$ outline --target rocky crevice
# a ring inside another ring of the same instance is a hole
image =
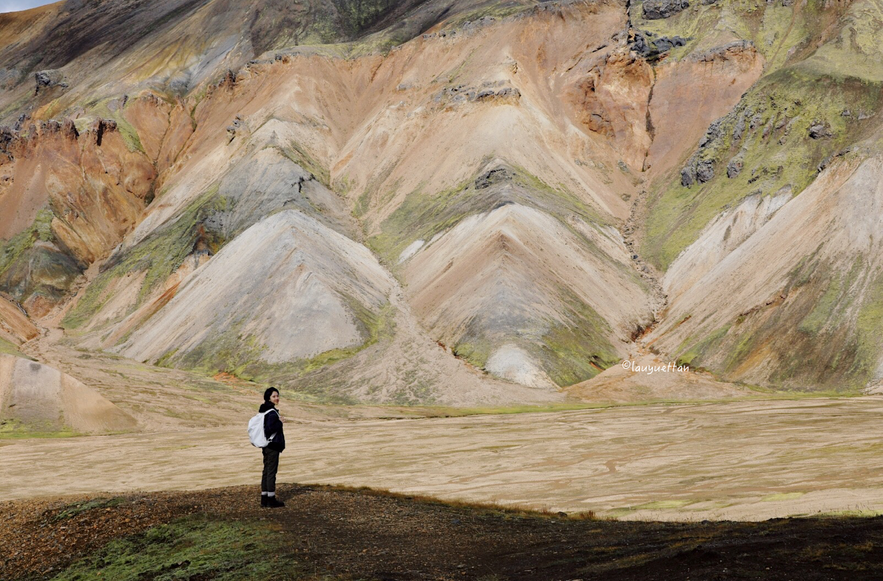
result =
[[[628,250],[631,263],[649,289],[649,305],[654,318],[653,322],[645,328],[637,328],[632,339],[637,339],[659,322],[668,305],[668,298],[661,283],[662,276],[653,265],[646,261],[637,253],[641,245],[639,235],[647,209],[647,190],[643,189],[633,197],[628,218],[622,227],[621,231],[625,245]]]

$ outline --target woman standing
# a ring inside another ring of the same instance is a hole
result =
[[[264,392],[264,402],[260,407],[259,412],[264,414],[264,429],[265,435],[270,442],[266,447],[262,448],[263,458],[263,470],[261,482],[261,506],[270,508],[285,507],[284,503],[277,499],[275,493],[275,486],[279,460],[279,455],[285,448],[285,441],[283,429],[284,420],[275,406],[279,404],[280,397],[278,389],[271,387]]]

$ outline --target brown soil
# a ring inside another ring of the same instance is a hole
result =
[[[259,509],[255,487],[222,488],[195,493],[163,493],[120,497],[71,514],[71,506],[83,507],[84,498],[0,503],[0,578],[8,580],[50,577],[73,561],[115,539],[192,514],[215,520],[253,520],[284,536],[287,549],[300,562],[340,579],[531,579],[853,579],[879,579],[883,573],[883,518],[778,519],[757,523],[716,522],[686,523],[625,522],[576,519],[561,515],[509,511],[487,506],[453,506],[429,500],[368,491],[284,484],[278,491],[288,506],[275,510]]]

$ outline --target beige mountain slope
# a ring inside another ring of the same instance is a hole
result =
[[[880,220],[883,209],[883,161],[876,157],[865,160],[851,160],[836,164],[824,172],[806,191],[780,209],[753,234],[696,282],[672,298],[667,320],[655,330],[650,339],[657,348],[670,352],[686,349],[688,362],[724,370],[726,378],[761,384],[782,382],[791,387],[826,386],[835,389],[848,388],[850,375],[875,383],[883,379],[880,364],[879,338],[880,314]],[[803,366],[808,357],[819,361],[820,365]],[[772,253],[769,249],[786,247],[789,251]]]
[[[403,270],[412,304],[427,324],[430,334],[455,347],[464,356],[483,362],[491,373],[525,385],[546,386],[575,383],[572,378],[587,373],[580,366],[602,369],[617,361],[634,328],[651,321],[644,291],[635,281],[619,234],[574,221],[573,230],[542,211],[512,203],[486,213],[471,215],[427,246],[421,247]],[[577,228],[593,231],[598,238],[608,235],[607,246],[589,246]],[[580,342],[584,339],[582,326],[595,351],[583,361]],[[558,365],[546,371],[535,363],[550,357],[560,358]],[[603,251],[612,248],[621,262],[613,263]],[[606,321],[597,313],[607,313]]]
[[[38,334],[38,330],[25,313],[21,312],[14,304],[5,298],[0,297],[0,338],[15,344],[20,344],[35,338]]]
[[[14,125],[0,135],[0,200],[4,253],[0,259],[0,286],[35,318],[63,312],[67,339],[84,349],[111,349],[147,362],[280,381],[327,400],[486,402],[560,400],[559,387],[586,381],[634,351],[629,344],[657,322],[648,339],[653,348],[739,380],[781,387],[865,387],[883,347],[865,338],[875,314],[873,253],[827,227],[827,213],[807,215],[806,196],[823,198],[844,170],[835,156],[864,142],[846,163],[865,168],[879,148],[869,137],[880,94],[867,22],[880,12],[877,0],[825,6],[765,6],[753,11],[731,3],[698,4],[661,20],[646,20],[639,5],[614,1],[505,5],[386,4],[386,8],[315,2],[298,9],[275,2],[108,2],[92,7],[75,2],[0,20],[0,30],[19,31],[20,41],[0,46],[5,88],[0,94],[0,116]],[[753,309],[784,288],[769,264],[786,268],[805,301],[764,328]],[[798,372],[800,364],[821,360],[809,346],[839,345],[855,355]],[[804,234],[784,258],[785,235],[763,234],[787,219]],[[868,195],[869,179],[852,180],[855,200]],[[834,256],[865,256],[840,269]],[[845,219],[846,206],[833,202],[824,206]],[[858,281],[865,286],[858,304],[850,298]],[[767,347],[785,337],[778,355]],[[705,383],[695,393],[715,397]],[[473,367],[517,384],[496,381]],[[674,392],[660,383],[658,397]]]
[[[732,381],[802,390],[830,389],[840,391],[874,388],[880,381],[881,344],[877,338],[880,315],[878,227],[880,126],[880,67],[868,66],[868,62],[883,55],[874,39],[873,23],[883,21],[883,3],[854,2],[809,18],[809,10],[800,15],[806,28],[819,27],[817,46],[794,43],[788,54],[803,56],[757,83],[734,110],[711,127],[679,175],[681,183],[668,187],[651,206],[646,234],[657,246],[656,261],[670,260],[664,249],[682,249],[669,263],[663,284],[671,305],[664,319],[647,339],[653,348]],[[668,241],[660,238],[661,217],[681,226],[679,231],[668,229]]]
[[[606,111],[613,111],[618,99],[627,109],[612,116],[612,138],[626,150],[646,137],[646,108],[634,112],[622,94],[631,95],[635,63],[622,54],[624,43],[592,55],[591,62],[582,63],[587,44],[618,31],[624,15],[614,3],[589,9],[578,6],[538,12],[534,17],[477,29],[459,38],[435,35],[409,43],[384,59],[372,57],[349,62],[315,56],[292,56],[268,65],[255,65],[214,89],[196,109],[197,129],[178,176],[164,183],[167,188],[130,240],[134,244],[192,202],[200,190],[208,188],[209,164],[250,153],[256,142],[277,144],[308,163],[311,157],[292,150],[305,147],[331,168],[330,180],[360,195],[352,200],[369,233],[369,244],[389,263],[397,263],[403,248],[440,234],[468,214],[492,211],[508,194],[477,196],[462,185],[479,173],[514,166],[524,203],[554,213],[559,220],[583,223],[572,243],[586,246],[584,257],[591,253],[592,236],[606,240],[594,248],[595,264],[577,267],[602,279],[611,272],[622,279],[623,300],[588,299],[575,280],[563,285],[545,284],[533,302],[534,311],[525,316],[492,317],[481,311],[486,278],[470,265],[456,277],[473,296],[472,309],[438,327],[428,320],[449,301],[468,305],[450,293],[431,305],[424,299],[416,311],[434,336],[474,363],[485,368],[493,346],[507,346],[515,361],[490,365],[489,370],[505,377],[537,377],[523,381],[537,385],[566,384],[587,378],[623,355],[622,343],[651,320],[646,287],[631,269],[621,237],[608,225],[606,215],[625,217],[626,206],[605,182],[633,190],[626,174],[609,172],[579,159],[607,158],[611,167],[615,162],[609,144],[601,138],[586,140],[585,132],[565,120],[573,105],[573,84],[603,63],[607,76],[597,82],[608,100]],[[569,73],[550,87],[540,69],[554,70],[569,64]],[[514,297],[508,302],[496,297],[497,307],[509,313],[530,311]],[[428,262],[424,280],[433,279],[444,264]],[[402,273],[409,287],[419,283],[410,278],[419,269],[410,267]],[[500,285],[513,285],[503,270],[495,271]],[[643,164],[646,142],[635,155],[633,165]],[[218,139],[218,128],[231,121],[226,140]],[[560,44],[576,33],[582,44]],[[551,188],[532,176],[540,175],[558,186]],[[466,330],[464,320],[486,320]],[[545,301],[552,305],[544,314],[538,306]],[[564,231],[552,221],[541,226]],[[509,369],[530,369],[526,376]],[[605,288],[600,297],[617,294]],[[552,348],[542,346],[552,340],[559,342]]]
[[[560,399],[555,393],[512,388],[490,382],[483,386],[480,377],[427,341],[414,338],[415,327],[394,295],[398,284],[367,249],[296,210],[282,210],[251,227],[190,276],[170,303],[116,349],[123,355],[139,360],[182,363],[189,367],[227,367],[237,370],[239,375],[271,380],[299,374],[303,367],[318,366],[326,359],[340,358],[381,341],[388,341],[393,331],[417,345],[396,344],[397,350],[409,351],[412,379],[404,382],[387,372],[381,383],[364,376],[377,366],[395,368],[395,361],[386,356],[374,364],[362,362],[351,381],[362,401],[418,401],[462,405],[501,404],[514,397],[521,401],[542,402]],[[335,392],[338,398],[350,395],[354,388],[341,385]],[[466,385],[445,385],[456,380]],[[422,393],[410,393],[419,386]]]
[[[378,319],[394,282],[366,249],[296,210],[284,210],[265,219],[250,228],[221,250],[218,255],[188,277],[173,300],[118,349],[121,353],[134,359],[156,361],[160,359],[175,361],[192,357],[199,361],[205,358],[223,356],[219,351],[225,349],[230,357],[248,359],[242,351],[256,351],[257,363],[276,364],[311,358],[328,351],[356,347],[369,340],[373,330],[362,319]],[[217,345],[212,352],[194,356],[194,349],[208,350],[210,344]]]
[[[65,430],[83,433],[99,433],[129,431],[138,427],[135,420],[92,389],[75,379],[49,366],[24,359],[0,354],[0,419],[13,421],[31,431],[52,432]]]

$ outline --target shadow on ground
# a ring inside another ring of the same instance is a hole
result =
[[[883,518],[832,517],[772,520],[752,523],[728,522],[667,523],[596,520],[589,515],[546,514],[484,506],[447,504],[431,500],[372,491],[313,486],[283,485],[278,492],[288,505],[281,509],[261,509],[254,487],[233,487],[190,493],[158,493],[117,497],[19,501],[0,505],[0,579],[192,579],[414,580],[423,579],[527,580],[624,579],[883,579]]]

